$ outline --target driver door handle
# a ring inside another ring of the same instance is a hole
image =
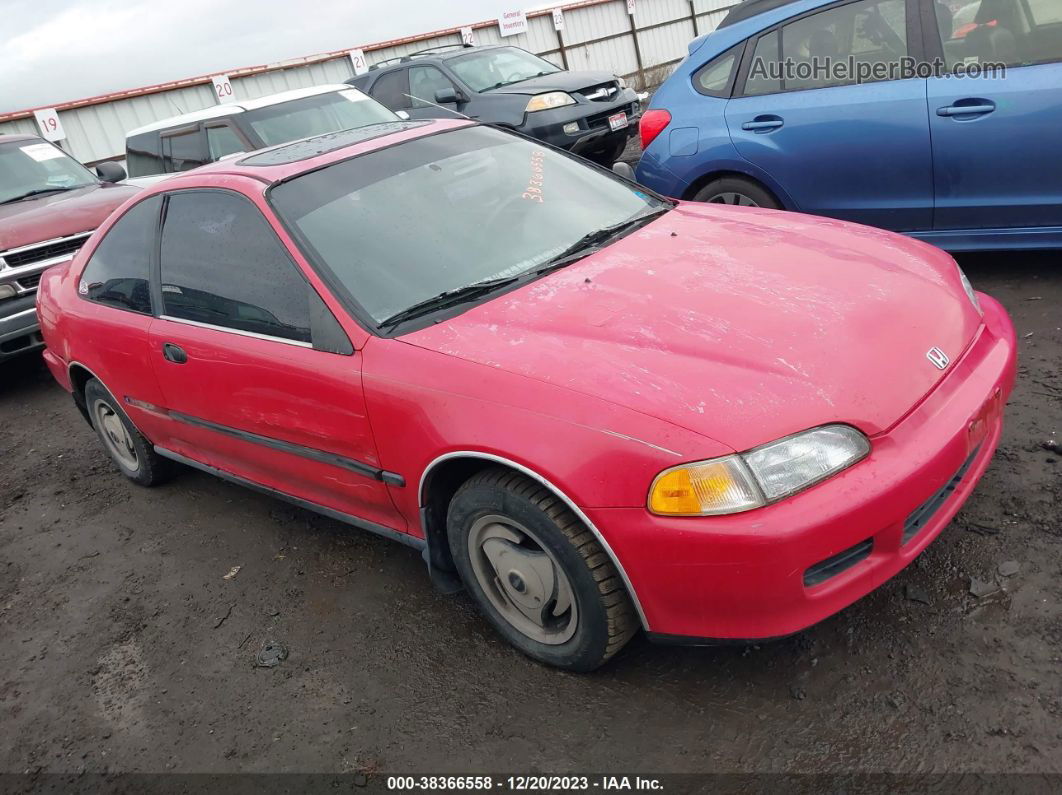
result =
[[[769,115],[758,116],[751,121],[742,124],[742,130],[756,132],[762,134],[778,129],[784,126],[784,121],[781,117]]]
[[[162,347],[163,357],[169,361],[178,364],[183,364],[188,361],[188,357],[185,351],[180,347],[171,343],[164,343]]]

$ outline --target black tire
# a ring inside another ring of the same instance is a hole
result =
[[[619,651],[637,631],[640,625],[621,578],[594,535],[560,499],[536,481],[509,469],[498,467],[477,473],[460,487],[449,506],[447,524],[450,547],[460,576],[483,613],[503,637],[524,654],[540,662],[570,671],[587,672],[596,669]],[[559,644],[545,643],[528,636],[505,617],[486,594],[475,571],[468,540],[477,523],[495,516],[506,517],[531,532],[555,567],[562,570],[575,606],[576,625],[570,638]]]
[[[754,181],[738,177],[724,177],[711,182],[696,193],[692,201],[743,206],[752,206],[770,209],[782,209],[781,205],[773,195],[760,185]]]
[[[611,168],[620,158],[626,149],[627,145],[627,140],[625,137],[599,150],[595,150],[587,153],[586,158],[592,161],[607,168]]]
[[[170,479],[176,471],[176,465],[170,460],[158,455],[149,441],[137,430],[120,405],[97,379],[93,378],[86,383],[84,390],[85,405],[93,427],[96,431],[106,452],[120,472],[133,482],[146,487],[158,485]],[[111,430],[104,426],[113,421],[120,422],[127,436],[122,437],[117,426],[112,424]]]

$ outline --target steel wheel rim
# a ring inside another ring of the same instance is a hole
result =
[[[482,591],[490,603],[505,621],[528,638],[547,645],[560,645],[571,639],[578,627],[578,609],[569,579],[553,555],[534,533],[511,518],[492,514],[477,519],[468,532],[468,552],[473,572]]]
[[[105,401],[101,399],[94,403],[93,413],[105,445],[112,456],[131,472],[139,469],[139,461],[131,438],[122,419],[112,407]]]
[[[736,192],[723,192],[711,197],[707,202],[734,206],[755,207],[759,207],[758,203],[746,195]]]

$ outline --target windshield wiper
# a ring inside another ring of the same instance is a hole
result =
[[[0,204],[6,204],[19,201],[39,195],[55,192],[61,192],[73,190],[73,187],[56,187],[35,189],[0,202]]]
[[[555,71],[540,71],[542,72],[513,80],[499,82],[483,90],[484,91],[490,91],[501,87],[518,84],[518,83],[544,76],[555,74]]]
[[[445,291],[415,304],[387,318],[380,323],[380,327],[391,327],[408,320],[428,314],[434,311],[458,305],[518,281],[519,276],[513,276],[482,281]]]
[[[538,275],[563,267],[598,251],[602,249],[602,244],[626,231],[632,231],[672,208],[668,206],[664,206],[637,215],[620,223],[605,227],[585,235],[570,246],[531,272]]]

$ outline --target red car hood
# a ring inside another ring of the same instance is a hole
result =
[[[971,341],[980,321],[963,292],[953,261],[945,253],[895,234],[820,218],[758,210],[686,204],[585,260],[444,322],[401,338],[409,343],[602,398],[703,434],[740,451],[822,423],[847,422],[872,435],[888,429],[904,416],[945,375],[926,358],[931,347],[940,347],[954,363]]]
[[[139,190],[128,186],[105,184],[56,193],[12,203],[0,205],[0,251],[92,230],[99,226],[110,213]]]

